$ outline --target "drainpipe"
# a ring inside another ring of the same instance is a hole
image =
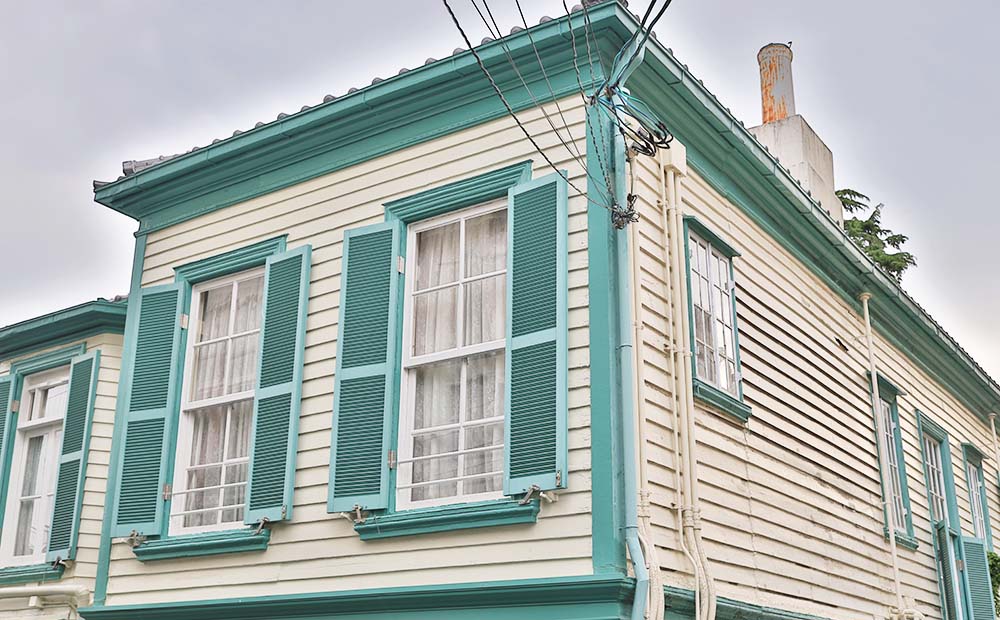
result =
[[[681,499],[677,508],[681,531],[681,547],[694,569],[696,615],[701,620],[714,620],[717,602],[714,582],[709,571],[709,561],[701,539],[701,520],[697,450],[697,432],[692,386],[693,382],[688,292],[686,283],[680,275],[686,271],[685,246],[683,238],[682,189],[681,177],[685,172],[686,151],[682,145],[675,143],[671,148],[671,159],[676,160],[667,171],[666,193],[667,200],[663,207],[663,223],[668,235],[671,283],[672,330],[675,401],[675,446],[679,454],[677,460]],[[660,166],[666,167],[661,151]]]
[[[862,304],[865,328],[865,334],[868,356],[873,415],[875,424],[877,451],[882,491],[883,509],[887,519],[893,579],[896,601],[895,616],[909,617],[906,613],[914,611],[905,609],[902,592],[896,540],[896,531],[892,516],[892,508],[889,503],[891,490],[888,466],[885,466],[889,449],[886,444],[882,416],[877,368],[869,310],[870,293],[864,292],[859,297]]]
[[[57,597],[69,599],[66,604],[75,612],[81,607],[90,604],[90,590],[83,585],[57,584],[35,585],[0,588],[0,599],[27,598],[29,607],[41,608],[45,605],[40,599],[46,597]]]
[[[991,433],[994,455],[994,462],[997,474],[997,480],[1000,481],[1000,448],[998,448],[998,443],[996,427],[996,421],[997,413],[990,413],[989,416],[992,433]]]

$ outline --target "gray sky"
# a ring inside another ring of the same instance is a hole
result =
[[[92,202],[91,179],[115,179],[123,161],[179,152],[319,101],[325,93],[337,94],[451,52],[461,41],[439,0],[298,1],[44,2],[0,1],[0,116],[6,123],[0,145],[0,169],[5,194],[0,203],[5,266],[0,272],[0,326],[95,298],[127,292],[135,222]],[[823,2],[795,0],[675,0],[656,33],[747,126],[760,123],[756,51],[768,41],[793,41],[797,108],[834,151],[838,187],[853,187],[888,205],[883,223],[912,237],[907,247],[918,256],[919,265],[904,277],[904,286],[995,376],[1000,376],[1000,346],[994,324],[1000,312],[996,242],[1000,219],[995,189],[1000,171],[1000,124],[993,118],[1000,108],[994,29],[1000,21],[1000,3],[990,0],[928,3],[899,0]],[[563,13],[559,0],[521,0],[530,21]],[[486,33],[467,0],[451,0],[476,41]],[[490,0],[504,30],[520,23],[512,0]],[[646,0],[635,0],[632,10],[644,11]]]

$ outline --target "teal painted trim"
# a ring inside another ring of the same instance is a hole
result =
[[[877,302],[872,307],[872,323],[877,332],[985,421],[985,412],[996,411],[1000,402],[1000,387],[952,338],[889,277],[883,273],[847,238],[846,234],[722,104],[659,42],[651,39],[644,62],[627,84],[635,95],[643,99],[659,117],[663,118],[679,141],[686,145],[689,166],[765,231],[856,311],[860,310],[857,296],[866,290],[873,293]]]
[[[890,403],[891,417],[894,425],[893,438],[898,461],[900,484],[906,529],[902,531],[896,530],[896,545],[911,549],[917,549],[918,542],[914,534],[911,503],[909,496],[906,470],[905,455],[902,442],[897,400],[894,393],[885,396],[880,390],[880,398]],[[885,538],[889,538],[890,517],[887,506],[884,502],[882,508],[884,523],[883,531]],[[886,497],[886,491],[882,483],[882,465],[881,460],[877,458],[880,474],[879,478],[882,497]],[[877,428],[874,424],[875,416],[879,416],[879,404],[875,403],[873,410],[873,431]],[[881,442],[880,437],[875,433],[875,442]],[[878,454],[877,443],[876,444],[876,454]]]
[[[418,193],[412,196],[385,203],[386,220],[399,220],[407,224],[464,208],[507,197],[509,189],[531,179],[532,160],[519,163]]]
[[[752,415],[752,410],[750,406],[735,398],[731,395],[695,377],[693,383],[693,395],[696,400],[713,409],[733,417],[741,423],[746,423]]]
[[[0,359],[22,355],[38,349],[52,346],[102,333],[123,333],[128,304],[124,301],[117,302],[99,299],[5,327],[0,328]]]
[[[195,557],[209,555],[216,555],[266,550],[270,540],[270,530],[265,528],[258,531],[254,528],[240,528],[242,529],[168,537],[156,540],[147,540],[132,549],[138,560],[144,562]]]
[[[962,443],[963,457],[963,467],[970,496],[970,501],[973,493],[979,493],[987,549],[992,550],[993,546],[989,512],[988,496],[986,488],[986,479],[983,467],[983,462],[986,456],[978,447],[971,443]],[[979,482],[973,483],[968,473],[970,463],[978,470]]]
[[[887,400],[901,396],[907,396],[908,392],[900,387],[894,382],[888,379],[883,373],[879,372],[878,377],[880,394],[884,395]],[[865,374],[869,384],[871,379],[871,372],[867,370]]]
[[[952,532],[956,534],[959,532],[960,524],[949,437],[944,428],[920,410],[915,411],[918,427],[925,480],[925,484],[929,485],[929,473],[927,469],[927,457],[922,440],[924,432],[940,443],[945,496],[948,513],[946,517],[948,525]],[[932,530],[931,537],[935,538]]]
[[[111,454],[105,491],[105,508],[101,528],[94,591],[94,605],[102,605],[106,599],[110,566],[112,541],[111,532],[113,523],[112,510],[106,509],[117,504],[117,490],[120,473],[119,459],[115,458],[123,449],[127,388],[125,380],[120,379],[116,401],[115,420],[112,431]],[[136,338],[138,326],[138,308],[128,308],[120,369],[121,378],[131,376],[134,359],[134,354],[127,345]],[[146,234],[137,234],[135,240],[129,296],[134,299],[140,290],[147,239]]]
[[[716,620],[828,620],[823,617],[761,605],[724,597],[718,597],[717,602]],[[695,614],[695,596],[692,590],[668,585],[664,587],[665,609],[669,612],[667,618],[693,618]]]
[[[616,574],[435,585],[411,586],[296,595],[282,595],[185,602],[162,602],[148,605],[94,606],[80,609],[84,620],[129,620],[140,617],[146,620],[281,620],[292,618],[402,618],[428,620],[439,618],[481,618],[485,620],[518,619],[531,620],[581,618],[619,618],[634,589],[633,580]]]
[[[28,358],[17,360],[11,364],[10,374],[22,377],[35,373],[41,372],[69,364],[73,358],[86,353],[86,343],[82,342],[72,346],[57,350],[48,352]]]
[[[466,51],[381,81],[340,98],[196,150],[98,188],[94,196],[98,202],[138,220],[145,233],[291,185],[507,115],[506,110],[490,88],[471,52]],[[522,32],[505,37],[503,42],[480,45],[477,50],[515,111],[580,93],[569,38],[569,16],[535,26],[530,34]],[[593,34],[600,39],[601,31],[619,22],[625,12],[612,1],[589,10]],[[580,65],[581,79],[586,86],[597,82],[588,63]],[[517,76],[507,70],[509,56],[520,68],[528,90]],[[545,60],[547,80],[543,79],[535,58],[536,50]],[[576,14],[576,29],[582,30],[583,20]]]
[[[538,499],[523,505],[512,499],[501,500],[444,506],[404,511],[391,514],[370,516],[364,522],[355,525],[355,530],[359,533],[361,540],[367,540],[487,527],[518,524],[535,523],[540,509]]]
[[[176,281],[194,284],[264,265],[267,258],[286,251],[287,234],[211,257],[179,266],[174,268]]]
[[[617,364],[619,295],[618,291],[615,239],[608,211],[593,202],[588,202],[587,221],[590,386],[592,562],[596,574],[612,572],[626,574],[625,544],[621,513],[617,508],[623,500],[621,446],[622,437]],[[611,162],[613,130],[609,121],[598,108],[587,107],[587,192],[594,202],[606,203],[610,200],[600,161]]]
[[[683,241],[685,256],[685,275],[688,302],[687,309],[689,320],[689,342],[691,357],[692,388],[694,397],[704,404],[724,413],[732,416],[742,423],[747,423],[752,413],[751,407],[744,402],[741,353],[739,343],[739,320],[737,314],[737,297],[735,285],[730,293],[731,313],[733,325],[737,386],[737,397],[729,394],[698,377],[696,356],[697,344],[695,333],[691,271],[690,235],[692,231],[729,258],[730,280],[735,284],[735,274],[732,257],[740,255],[736,250],[693,216],[684,216],[683,221]]]
[[[51,564],[38,564],[34,565],[11,567],[0,569],[0,585],[13,585],[48,582],[61,580],[64,570],[64,566],[60,564],[54,566]]]
[[[730,259],[741,256],[740,252],[696,217],[691,215],[685,215],[683,219],[687,231],[693,231],[707,241],[714,247]]]

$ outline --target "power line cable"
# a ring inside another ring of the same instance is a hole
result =
[[[546,163],[574,189],[580,196],[584,197],[590,202],[605,209],[612,210],[609,206],[596,202],[583,192],[570,180],[566,174],[559,170],[520,121],[487,68],[484,62],[469,39],[455,13],[447,0],[442,0],[444,5],[457,29],[496,93],[515,122],[540,155],[545,159]]]

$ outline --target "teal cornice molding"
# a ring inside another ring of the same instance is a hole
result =
[[[981,462],[987,459],[986,453],[973,443],[969,442],[963,442],[961,446],[967,460],[971,460]]]
[[[102,186],[95,190],[95,201],[140,221],[140,234],[154,230],[288,186],[507,115],[507,111],[495,95],[471,52],[465,51],[378,82],[347,95],[199,149]],[[570,33],[583,27],[582,13],[574,13],[572,29],[569,16],[551,20],[498,41],[478,46],[477,51],[516,112],[544,102],[580,94]],[[622,20],[635,21],[616,1],[589,8],[592,33],[610,48],[620,44],[628,34]],[[580,80],[587,85],[597,84],[602,77],[590,63],[580,63]],[[526,89],[508,63],[508,52],[530,89]],[[545,77],[539,69],[536,53],[545,59]]]
[[[151,561],[245,552],[266,550],[270,540],[270,530],[265,528],[258,531],[254,528],[242,528],[237,530],[202,533],[148,540],[133,548],[133,552],[138,560],[145,562]]]
[[[123,333],[127,309],[126,301],[112,301],[98,299],[8,326],[0,329],[0,359],[18,356],[36,350],[103,333]]]
[[[45,582],[53,581],[61,579],[64,571],[63,565],[43,563],[34,565],[11,567],[0,569],[0,585],[14,585]]]
[[[17,360],[11,364],[10,374],[21,376],[43,371],[69,364],[73,358],[86,352],[86,343],[80,343],[75,345],[44,353],[27,358]]]
[[[220,277],[257,266],[263,266],[268,257],[285,251],[287,235],[282,235],[205,259],[185,264],[175,268],[175,281],[192,284]]]
[[[752,410],[750,406],[727,393],[699,379],[693,378],[693,395],[695,399],[708,407],[731,416],[741,423],[746,423],[752,415]]]
[[[718,596],[716,619],[721,620],[828,620],[823,617],[746,602]],[[693,617],[695,601],[694,592],[688,589],[664,585],[665,607],[669,613],[668,617]]]
[[[518,163],[473,177],[421,192],[412,196],[385,203],[386,219],[394,218],[406,223],[422,220],[455,210],[506,197],[509,189],[519,183],[525,182],[531,179],[531,160]]]
[[[129,620],[140,617],[146,620],[277,620],[308,617],[369,618],[375,613],[391,617],[427,620],[443,618],[478,617],[477,610],[502,609],[504,613],[488,615],[492,618],[515,618],[527,620],[540,620],[556,617],[621,617],[625,603],[631,599],[634,588],[634,580],[618,575],[587,575],[572,577],[401,587],[296,595],[284,595],[201,601],[152,603],[148,605],[96,606],[81,609],[80,614],[86,620]]]
[[[693,74],[656,40],[651,39],[642,64],[627,83],[634,95],[642,99],[667,125],[679,141],[687,147],[688,162],[692,169],[814,273],[856,312],[860,313],[859,293],[872,292],[871,313],[875,330],[942,386],[959,398],[967,407],[985,420],[986,413],[1000,408],[1000,387],[893,279],[878,269],[829,215]]]
[[[517,500],[502,500],[445,506],[399,512],[390,514],[369,516],[363,523],[354,525],[362,540],[368,540],[494,526],[535,523],[540,507],[537,499],[522,506]]]

